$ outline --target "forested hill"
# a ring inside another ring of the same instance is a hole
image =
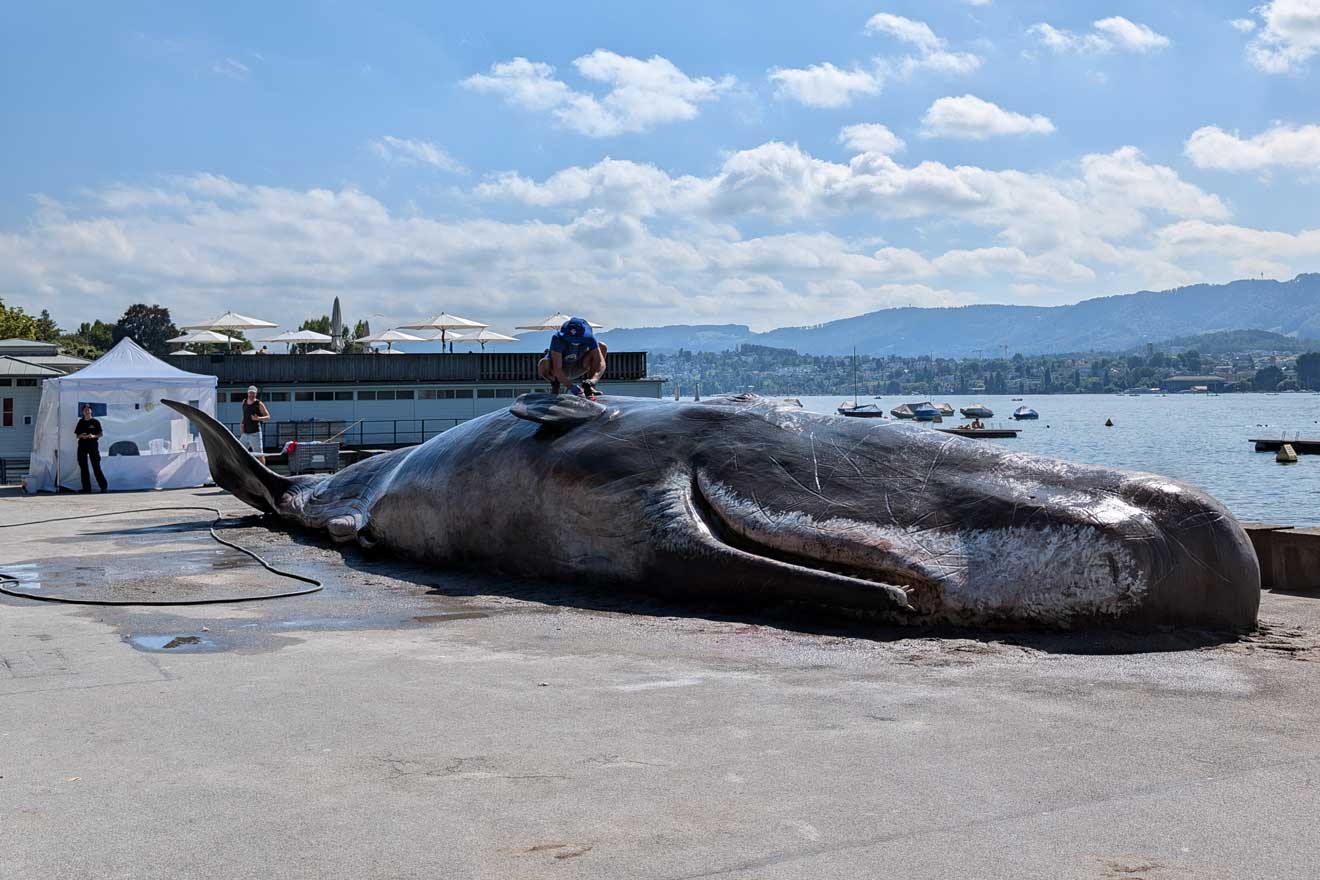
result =
[[[601,335],[615,350],[722,351],[745,342],[794,349],[805,354],[846,354],[854,349],[865,354],[968,356],[998,354],[1006,345],[1010,353],[1039,354],[1089,350],[1124,351],[1143,344],[1229,330],[1256,329],[1307,339],[1320,338],[1320,274],[1303,274],[1290,281],[1242,280],[1220,285],[1196,285],[1163,292],[1148,291],[1097,298],[1070,305],[1050,307],[983,305],[949,308],[903,308],[882,310],[811,327],[789,327],[756,334],[743,325],[675,325],[665,327],[609,330]]]

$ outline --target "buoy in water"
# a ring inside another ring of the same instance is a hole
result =
[[[1113,419],[1107,418],[1104,424],[1107,427],[1112,427],[1115,425],[1114,424],[1112,420]]]
[[[1276,455],[1276,461],[1279,463],[1298,463],[1298,456],[1291,444],[1285,444],[1281,446]]]

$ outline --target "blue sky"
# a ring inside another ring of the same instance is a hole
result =
[[[0,44],[0,298],[33,310],[48,307],[61,323],[116,316],[131,301],[161,301],[184,323],[230,307],[292,325],[341,296],[347,313],[383,326],[443,310],[488,321],[498,330],[562,308],[614,326],[733,321],[758,327],[811,323],[890,306],[1006,302],[1049,304],[1132,290],[1320,270],[1320,224],[1314,207],[1320,160],[1320,0],[1154,3],[932,2],[581,3],[28,4],[9,11]]]

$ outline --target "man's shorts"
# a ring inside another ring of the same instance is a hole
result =
[[[253,454],[258,455],[264,455],[264,447],[262,431],[259,430],[254,433],[240,433],[240,442],[243,447]]]
[[[573,364],[565,363],[563,369],[568,378],[575,379],[585,375],[587,371],[584,360]],[[551,349],[546,349],[541,360],[547,364],[547,368],[551,363]]]

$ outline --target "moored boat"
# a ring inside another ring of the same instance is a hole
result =
[[[912,419],[914,416],[911,406],[907,404],[903,404],[891,409],[890,414],[894,417],[900,419]]]
[[[941,413],[939,409],[929,402],[924,402],[910,405],[914,419],[918,421],[933,421],[941,417]]]
[[[1028,406],[1024,405],[1014,410],[1011,417],[1016,420],[1034,420],[1039,418],[1038,412]]]
[[[866,418],[886,418],[883,410],[875,404],[860,404],[854,401],[841,403],[837,409],[838,414],[849,417]]]
[[[946,402],[942,402],[933,404],[935,408],[939,411],[942,416],[950,416],[954,415],[955,411],[954,407],[950,404]]]
[[[961,415],[968,418],[994,418],[994,413],[989,407],[978,404],[961,408],[960,411]]]

